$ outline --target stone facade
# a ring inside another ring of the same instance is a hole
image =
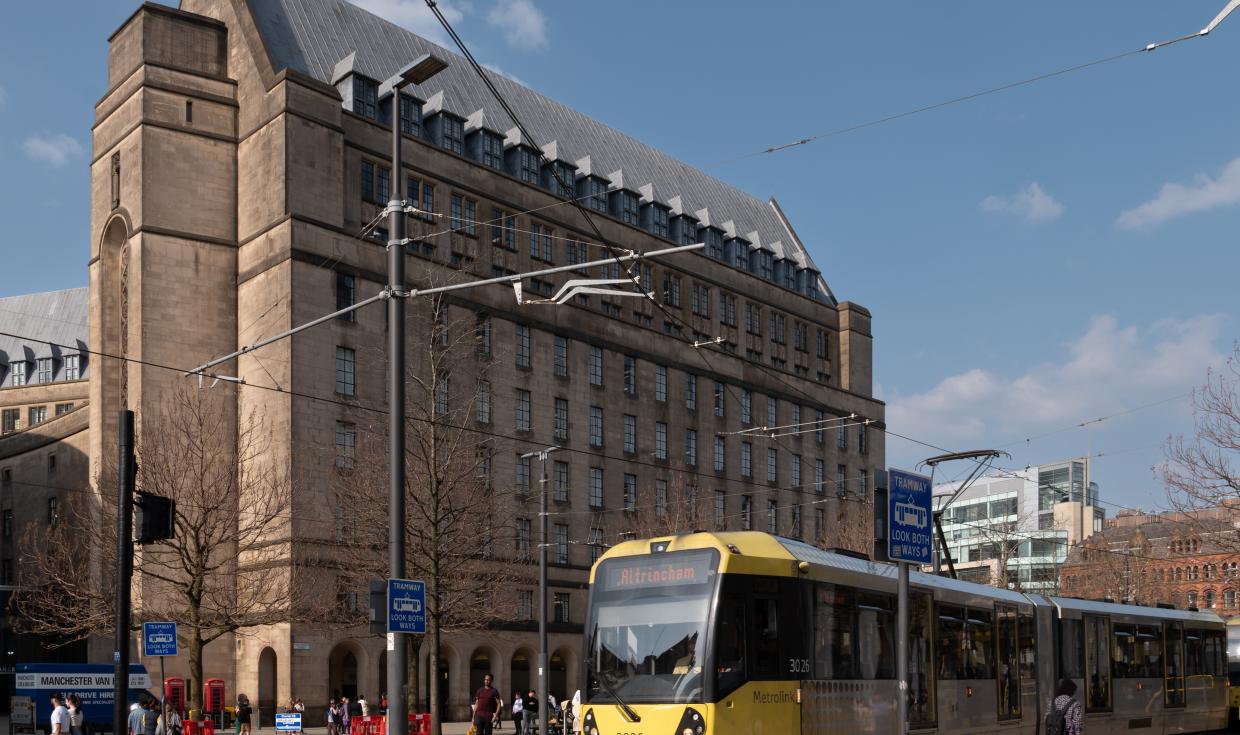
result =
[[[339,87],[293,69],[275,68],[265,35],[280,18],[255,18],[255,4],[230,0],[185,0],[180,11],[145,4],[110,38],[109,89],[97,105],[92,172],[91,347],[129,360],[101,360],[90,379],[89,457],[94,467],[114,450],[116,409],[136,410],[139,432],[159,430],[143,420],[185,369],[336,309],[340,275],[353,279],[358,300],[382,290],[387,257],[381,240],[357,236],[384,208],[373,177],[388,164],[390,125],[345,107]],[[445,302],[453,320],[486,315],[494,326],[492,431],[506,437],[515,449],[493,458],[495,482],[512,482],[518,453],[554,444],[566,446],[572,491],[555,509],[571,519],[566,562],[552,567],[551,592],[567,594],[567,620],[551,624],[552,690],[562,698],[578,687],[588,571],[595,552],[586,537],[612,541],[640,509],[624,510],[622,476],[632,473],[641,489],[678,476],[719,512],[704,525],[735,529],[747,524],[831,546],[867,543],[873,479],[885,463],[882,431],[883,407],[872,395],[871,313],[821,290],[785,287],[702,253],[651,264],[648,279],[659,300],[599,297],[558,307],[517,307],[510,287],[463,290]],[[298,471],[289,517],[290,556],[313,556],[330,570],[337,512],[333,489],[335,423],[364,423],[365,407],[385,405],[384,321],[377,306],[268,346],[217,369],[244,378],[234,415],[219,430],[237,431],[237,416],[261,414],[276,440],[265,461]],[[434,188],[434,216],[409,219],[411,287],[565,264],[565,241],[594,239],[581,216],[546,189],[419,136],[406,135],[402,176]],[[358,692],[377,700],[383,676],[383,641],[363,631],[291,622],[247,631],[208,645],[205,676],[223,678],[267,709],[296,695],[317,709],[334,693]],[[446,637],[440,672],[450,713],[460,718],[485,669],[503,692],[526,686],[537,643],[532,619]],[[675,244],[665,236],[607,213],[591,213],[606,239],[620,248],[644,251]],[[817,420],[838,422],[850,438],[837,443],[834,423],[820,433],[793,431],[779,438],[736,432]],[[351,348],[357,357],[354,395],[336,395],[336,348]],[[293,581],[365,590],[365,581],[341,567]],[[718,210],[693,220],[766,252]],[[474,204],[476,227],[449,227],[453,197]],[[537,225],[555,233],[554,247],[532,259],[527,235]],[[534,395],[528,432],[513,426],[517,390]],[[515,248],[491,224],[493,210],[514,214]],[[592,405],[605,415],[602,447],[592,445],[587,426]],[[567,433],[553,436],[553,397],[568,401]],[[519,363],[514,347],[518,326],[530,329],[530,364]],[[567,375],[553,374],[554,339],[567,339]],[[587,478],[592,467],[604,472],[603,498],[592,503]],[[537,520],[536,499],[524,496],[510,513]],[[626,453],[623,415],[635,416],[636,446]],[[801,259],[798,285],[818,277],[806,255]],[[698,335],[723,338],[722,348],[694,348]],[[602,350],[602,380],[591,380],[593,350]],[[666,457],[655,446],[655,424],[666,425]],[[714,466],[714,437],[725,438],[721,470]],[[685,453],[689,430],[697,431],[696,459]],[[656,370],[666,375],[666,395],[656,398]],[[626,391],[625,358],[635,366]],[[741,464],[745,444],[751,453],[748,471]],[[722,295],[734,300],[725,320]]]

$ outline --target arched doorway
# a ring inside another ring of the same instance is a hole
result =
[[[446,721],[449,721],[448,705],[450,689],[450,660],[452,656],[451,648],[442,645],[438,665],[438,681],[440,710]],[[419,695],[418,704],[421,712],[429,712],[429,705],[431,694],[431,689],[429,655],[421,656],[421,663],[419,667],[424,677],[419,684]],[[424,648],[429,649],[429,644]]]
[[[511,661],[509,682],[514,692],[526,693],[532,688],[533,682],[531,675],[531,661],[534,655],[527,649],[520,649],[514,653]]]
[[[572,692],[568,691],[567,676],[567,664],[565,658],[559,651],[550,656],[548,668],[548,679],[549,693],[557,702],[571,697]]]
[[[329,656],[328,672],[329,680],[329,695],[334,698],[345,696],[355,701],[358,693],[358,651],[356,645],[351,642],[342,642],[334,647]]]
[[[257,702],[259,727],[274,726],[274,717],[276,706],[277,657],[272,647],[265,647],[260,653],[258,665],[258,685]]]
[[[387,658],[386,651],[382,651],[378,658],[377,695],[373,702],[377,705],[387,693]]]
[[[488,649],[479,648],[473,653],[470,659],[469,686],[468,696],[472,702],[473,694],[482,686],[484,675],[491,674],[495,678],[492,669],[493,656]]]

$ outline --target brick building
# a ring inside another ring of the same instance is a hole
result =
[[[1103,529],[1073,548],[1061,571],[1061,586],[1065,595],[1089,598],[1105,598],[1142,604],[1170,603],[1182,609],[1189,607],[1212,611],[1224,617],[1240,616],[1240,535],[1235,514],[1224,509],[1191,515],[1180,513],[1150,514],[1126,511],[1107,521]]]
[[[538,140],[523,140],[463,59],[341,0],[184,0],[180,10],[145,4],[110,38],[108,88],[97,105],[91,187],[90,346],[127,360],[100,360],[89,379],[89,456],[93,473],[114,453],[116,409],[131,407],[145,432],[162,393],[185,377],[158,365],[192,366],[377,292],[385,281],[385,231],[358,236],[383,210],[394,178],[387,165],[393,108],[402,124],[405,168],[397,176],[427,215],[409,219],[409,269],[414,283],[512,274],[600,257],[587,223],[565,200],[580,197],[609,242],[637,251],[703,241],[708,249],[639,270],[642,286],[658,300],[592,297],[559,307],[518,307],[511,288],[468,289],[446,303],[451,317],[486,319],[497,375],[488,394],[487,429],[508,436],[515,450],[494,457],[494,481],[519,485],[530,470],[517,454],[555,444],[567,447],[557,508],[575,509],[583,520],[553,529],[551,688],[563,697],[578,681],[587,573],[602,541],[615,538],[624,518],[647,512],[628,503],[635,487],[653,494],[690,486],[709,502],[709,527],[765,529],[833,546],[869,543],[873,479],[884,463],[883,418],[883,404],[873,398],[870,312],[835,296],[776,202],[758,200],[501,76],[492,77]],[[225,367],[247,380],[222,431],[237,431],[236,416],[258,411],[279,441],[266,460],[300,470],[289,512],[289,558],[314,557],[319,571],[293,583],[365,589],[332,555],[332,529],[343,511],[333,501],[334,473],[365,408],[385,402],[384,319],[373,309],[276,343]],[[205,676],[220,676],[267,708],[294,695],[317,707],[332,693],[382,691],[383,641],[363,630],[289,622],[208,645]],[[524,686],[536,648],[531,611],[484,631],[448,636],[439,673],[450,713],[465,716],[474,680],[489,668],[503,692]],[[398,103],[381,96],[379,82],[427,51],[447,60],[450,67]],[[822,420],[831,428],[776,438],[734,432]],[[504,511],[516,519],[537,520],[537,494],[528,494]],[[527,293],[554,290],[566,276],[523,284]],[[717,337],[718,347],[697,348],[693,341]],[[550,169],[573,183],[561,192]]]

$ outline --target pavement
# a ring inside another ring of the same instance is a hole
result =
[[[467,735],[470,725],[467,721],[459,723],[443,723],[443,735]],[[500,729],[495,730],[495,734],[515,735],[512,722],[506,720]],[[9,735],[9,719],[7,715],[0,714],[0,735]],[[303,730],[304,735],[326,735],[326,727],[310,727]],[[253,728],[254,733],[265,733],[269,735],[275,735],[275,728]],[[231,733],[231,729],[226,732]]]

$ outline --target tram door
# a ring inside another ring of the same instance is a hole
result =
[[[1165,689],[1164,705],[1168,708],[1181,708],[1185,706],[1186,700],[1184,673],[1184,649],[1182,624],[1178,623],[1164,623],[1165,652],[1164,659],[1164,667]]]
[[[1111,693],[1111,647],[1110,622],[1107,616],[1085,615],[1084,619],[1086,664],[1086,712],[1110,711],[1112,706]]]

